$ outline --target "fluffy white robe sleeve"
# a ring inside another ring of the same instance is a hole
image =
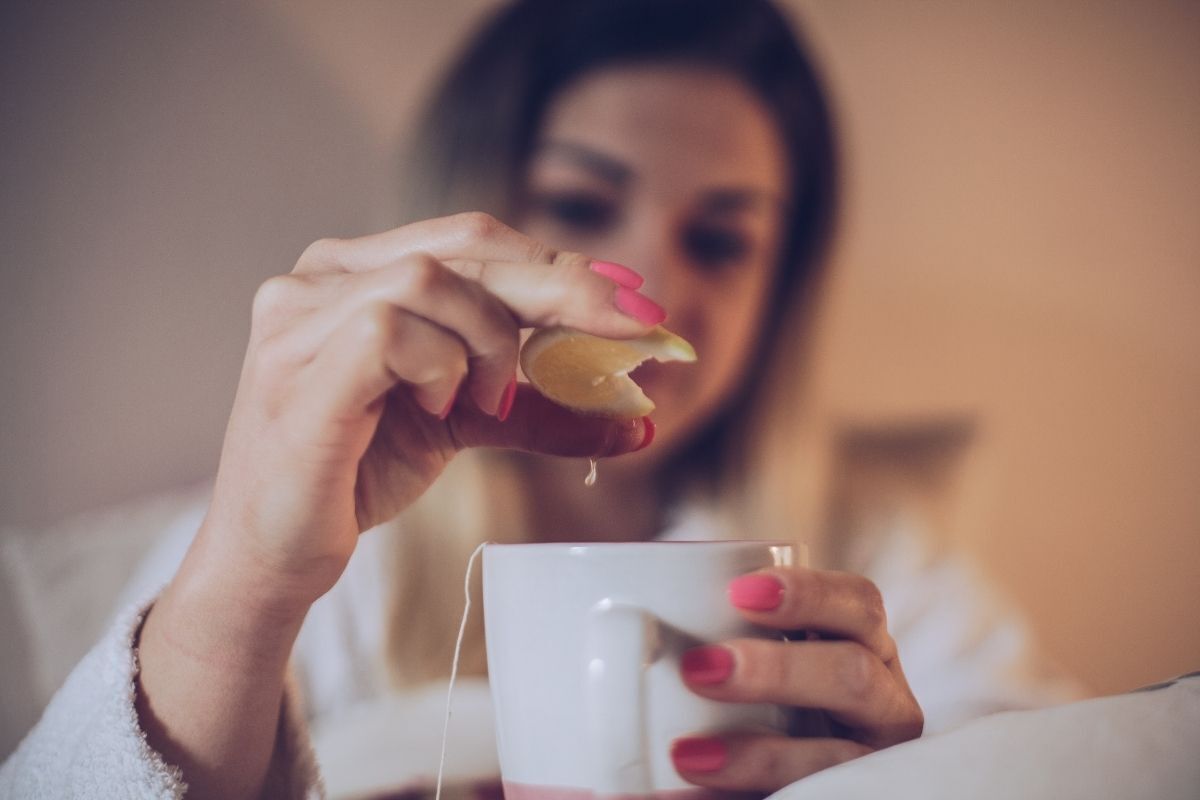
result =
[[[4,531],[0,539],[0,580],[8,607],[2,632],[27,664],[23,680],[20,669],[5,677],[1,704],[27,732],[0,768],[0,798],[181,798],[187,789],[183,775],[147,744],[134,704],[137,660],[136,640],[143,618],[164,582],[173,574],[204,514],[209,488],[202,486],[157,498],[82,516],[47,532]],[[300,705],[300,693],[290,673],[264,796],[274,798],[313,798],[325,796]],[[16,700],[44,709],[34,727]],[[77,642],[96,642],[84,656]],[[139,559],[141,568],[129,573]]]
[[[123,611],[105,635],[80,662],[51,701],[43,716],[0,769],[0,797],[25,799],[76,798],[80,800],[123,797],[171,800],[184,797],[187,786],[178,768],[167,763],[147,742],[135,709],[135,680],[138,666],[135,638],[150,603],[137,603]],[[274,798],[318,798],[324,796],[305,726],[297,718],[290,691],[285,694],[275,752],[268,773],[264,796]]]

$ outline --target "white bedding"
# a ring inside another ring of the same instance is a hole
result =
[[[773,795],[770,800],[839,800],[843,798],[906,798],[970,800],[1194,800],[1200,797],[1200,672],[1129,694],[1094,699],[1041,710],[998,713],[943,734],[919,739],[814,775]]]

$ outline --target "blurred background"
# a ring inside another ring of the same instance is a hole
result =
[[[803,408],[808,470],[792,478],[810,499],[797,529],[852,527],[880,515],[915,515],[945,544],[963,549],[1030,617],[1043,646],[1093,692],[1115,692],[1200,667],[1200,88],[1200,4],[1167,0],[1027,0],[963,3],[794,0],[785,4],[806,26],[838,107],[847,165],[846,202],[831,278],[816,309]],[[491,0],[193,3],[4,3],[0,56],[4,123],[0,127],[0,519],[8,542],[52,535],[82,512],[115,507],[118,526],[151,498],[205,481],[214,470],[240,367],[254,289],[269,275],[288,271],[305,245],[320,236],[352,236],[391,227],[399,206],[398,153],[425,90]]]

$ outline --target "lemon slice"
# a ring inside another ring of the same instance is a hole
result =
[[[541,329],[531,335],[521,350],[520,363],[525,375],[537,390],[552,401],[581,413],[619,419],[629,419],[648,415],[656,406],[627,374],[646,360],[696,362],[696,352],[686,340],[658,325],[644,336],[634,339],[622,340],[602,338],[564,327]]]

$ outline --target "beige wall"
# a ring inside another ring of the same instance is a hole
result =
[[[969,420],[976,425],[944,498],[943,534],[970,551],[1031,615],[1047,647],[1098,691],[1122,689],[1200,664],[1200,281],[1200,6],[1174,2],[882,2],[811,0],[800,3],[840,103],[849,169],[847,214],[834,277],[819,322],[810,404],[816,434],[813,459],[828,459],[840,433],[920,421]],[[393,214],[394,145],[423,85],[485,2],[267,3],[215,6],[145,3],[5,13],[2,81],[15,110],[0,128],[4,256],[0,272],[0,521],[39,525],[68,513],[205,477],[212,470],[236,379],[252,288],[269,274],[286,271],[309,239],[384,228]]]
[[[1111,691],[1200,666],[1200,328],[1200,21],[1200,5],[1165,2],[843,3],[806,3],[843,106],[850,167],[848,214],[816,351],[815,414],[826,426],[965,415],[979,421],[965,464],[950,535],[979,559],[1030,613],[1047,646],[1097,690]]]

